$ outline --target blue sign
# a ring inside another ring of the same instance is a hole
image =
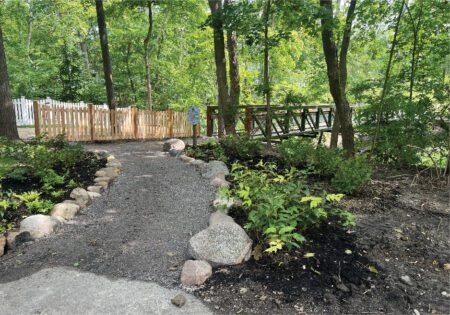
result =
[[[200,122],[200,109],[196,106],[191,106],[188,110],[188,120],[190,124],[194,125],[198,125]]]

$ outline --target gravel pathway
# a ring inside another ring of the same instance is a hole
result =
[[[160,152],[162,146],[162,142],[130,142],[115,144],[89,145],[89,149],[107,150],[123,163],[123,172],[110,187],[107,193],[99,198],[59,232],[29,245],[24,245],[0,258],[0,283],[12,281],[28,276],[42,269],[52,267],[69,267],[97,274],[134,280],[153,281],[165,287],[172,288],[178,286],[182,264],[187,258],[187,243],[191,235],[206,227],[209,214],[211,210],[209,205],[214,196],[213,190],[194,168],[174,158],[166,156]]]

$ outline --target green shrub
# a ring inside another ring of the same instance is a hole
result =
[[[52,208],[54,204],[49,200],[44,200],[40,198],[41,195],[42,194],[36,191],[29,191],[31,192],[27,192],[20,194],[13,194],[13,197],[16,198],[24,203],[27,208],[28,212],[34,214],[34,213],[38,213],[47,214]]]
[[[314,147],[311,142],[305,139],[297,138],[290,138],[280,143],[277,148],[282,158],[288,165],[298,167],[304,167],[310,164],[310,161],[314,151]]]
[[[262,154],[263,146],[260,140],[250,139],[249,137],[245,137],[226,136],[220,140],[220,144],[224,150],[224,152],[228,157],[242,161],[246,161],[254,159],[258,157]]]
[[[337,170],[340,164],[344,160],[341,151],[337,149],[332,149],[321,146],[318,146],[312,153],[311,161],[311,165],[313,166],[315,173],[321,176],[328,177],[333,177]]]
[[[224,150],[216,140],[212,139],[198,145],[195,147],[191,146],[187,146],[185,150],[185,154],[190,157],[207,161],[212,160],[218,160],[226,162],[227,160]]]
[[[336,215],[343,219],[342,224],[345,226],[354,223],[353,217],[349,212],[333,208],[332,203],[340,200],[344,195],[325,195],[321,197],[315,197],[310,195],[305,179],[305,173],[293,168],[281,174],[276,173],[276,165],[271,163],[259,163],[256,170],[251,170],[239,164],[233,164],[231,176],[236,185],[230,192],[231,196],[242,200],[242,206],[248,214],[248,223],[244,226],[247,230],[254,232],[261,245],[266,248],[266,252],[273,253],[285,247],[289,250],[300,245],[305,240],[303,233],[317,224],[327,219],[330,214]]]
[[[339,165],[335,175],[332,180],[333,186],[339,191],[345,193],[353,193],[359,191],[363,186],[363,185],[369,181],[372,173],[372,169],[369,162],[365,156],[361,155],[345,160],[341,161]]]

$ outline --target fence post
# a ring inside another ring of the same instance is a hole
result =
[[[245,110],[245,129],[247,136],[250,136],[251,134],[251,130],[252,128],[251,123],[251,119],[252,109],[250,107],[246,107]]]
[[[37,138],[40,134],[40,107],[38,101],[33,101],[34,119],[35,131],[35,135]]]
[[[173,110],[168,110],[168,123],[169,133],[169,137],[172,138],[174,137],[174,129],[173,131],[174,123],[174,114]]]
[[[89,121],[90,133],[91,141],[94,141],[95,139],[95,133],[94,116],[94,111],[93,104],[89,103],[88,106],[89,117]]]
[[[133,126],[133,130],[134,138],[137,139],[138,139],[138,108],[135,106],[131,106],[132,122]]]

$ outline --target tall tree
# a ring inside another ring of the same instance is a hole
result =
[[[153,1],[151,0],[147,0],[148,16],[148,31],[146,36],[144,40],[144,53],[145,57],[146,83],[147,109],[152,110],[152,96],[151,73],[151,69],[149,53],[149,45],[153,30],[153,16],[152,7]]]
[[[113,82],[111,61],[109,52],[107,31],[104,11],[103,4],[103,0],[96,0],[96,9],[98,26],[99,30],[100,42],[102,53],[102,57],[104,73],[105,82],[107,95],[107,102],[110,109],[116,109],[116,99],[115,101]]]
[[[0,24],[0,136],[6,137],[10,139],[18,139],[19,137],[16,122],[15,112],[13,106],[10,92],[9,81],[3,37],[2,28]]]
[[[336,108],[336,112],[341,128],[343,146],[348,156],[354,155],[354,133],[351,115],[351,109],[345,93],[345,87],[347,75],[346,70],[347,56],[350,39],[351,24],[354,18],[354,12],[356,5],[356,0],[351,1],[348,11],[346,25],[340,54],[338,54],[337,46],[334,40],[334,33],[333,29],[335,24],[335,20],[333,16],[333,5],[332,0],[320,0],[320,5],[322,9],[321,23],[322,27],[322,41],[323,49],[327,66],[327,73],[329,84],[330,92],[333,98]]]
[[[230,127],[230,116],[234,121],[234,116],[230,114],[229,108],[230,100],[228,90],[225,48],[223,24],[222,17],[222,0],[208,0],[212,16],[212,26],[214,34],[214,50],[216,69],[216,77],[218,89],[219,117],[218,121],[219,137],[223,136],[223,128],[227,133],[229,132],[233,133],[233,131]]]

